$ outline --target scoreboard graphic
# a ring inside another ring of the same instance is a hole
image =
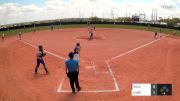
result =
[[[172,95],[172,84],[146,84],[134,83],[133,85],[132,83],[132,87],[131,94],[133,96],[168,96]]]

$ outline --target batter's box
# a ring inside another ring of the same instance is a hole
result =
[[[112,71],[110,66],[108,62],[100,63],[102,62],[93,62],[87,61],[89,62],[81,62],[80,65],[79,81],[80,85],[82,88],[81,92],[115,92],[120,90],[115,78]],[[71,90],[68,77],[65,77],[61,82],[58,88],[57,92],[71,92]],[[97,73],[101,70],[96,68],[98,68],[99,67],[106,67],[108,73]],[[93,67],[96,66],[95,68]],[[95,70],[97,69],[98,71]],[[98,64],[99,63],[101,64]]]

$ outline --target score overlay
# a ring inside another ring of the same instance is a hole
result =
[[[172,95],[172,84],[153,84],[139,83],[134,83],[132,84],[131,95],[134,96],[160,96],[158,95],[163,96],[168,96]]]

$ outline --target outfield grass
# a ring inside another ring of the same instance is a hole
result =
[[[132,29],[143,30],[155,32],[156,30],[156,32],[160,32],[160,28],[161,30],[161,32],[167,34],[172,34],[174,30],[175,32],[176,30],[177,35],[180,36],[180,30],[169,29],[165,28],[152,27],[142,26],[128,25],[115,25],[113,24],[109,25],[103,24],[105,25],[101,24],[100,25],[96,25],[97,27],[112,28],[117,28]]]
[[[160,28],[154,27],[141,26],[129,25],[123,25],[107,24],[96,24],[96,27],[99,28],[120,28],[129,29],[133,29],[142,30],[151,31],[155,32],[155,31],[159,32],[160,30]],[[32,27],[33,28],[18,29],[6,31],[1,32],[1,35],[3,32],[6,36],[18,34],[21,30],[22,33],[31,32],[33,32],[34,28]],[[78,24],[74,25],[64,25],[54,26],[54,29],[71,28],[85,28],[88,26],[85,24]],[[175,31],[174,29],[171,29],[161,28],[162,33],[168,34],[172,34],[174,30]],[[36,31],[44,30],[48,30],[49,29],[50,31],[50,26],[44,26],[40,27],[36,27]],[[180,31],[178,30],[176,30],[176,32],[179,37],[180,35]]]

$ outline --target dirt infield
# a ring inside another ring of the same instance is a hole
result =
[[[179,101],[180,97],[180,68],[180,39],[178,38],[168,36],[155,40],[153,36],[153,32],[138,30],[100,28],[95,31],[95,40],[88,40],[88,33],[87,29],[81,28],[75,29],[63,29],[51,31],[49,30],[39,31],[35,33],[27,33],[22,35],[22,40],[18,40],[17,36],[13,36],[6,38],[4,42],[0,42],[0,101]],[[72,51],[77,42],[81,43],[82,48],[80,56],[80,84],[82,87],[82,91],[75,94],[71,94],[69,83],[65,73],[65,67],[64,62],[69,52]],[[140,97],[131,97],[131,89],[132,83],[169,83],[173,85],[173,96],[162,96]],[[43,45],[48,54],[45,58],[46,64],[51,74],[47,75],[46,76],[42,66],[39,68],[38,75],[34,76],[34,69],[36,61],[35,55],[37,51],[36,47],[39,45]]]

